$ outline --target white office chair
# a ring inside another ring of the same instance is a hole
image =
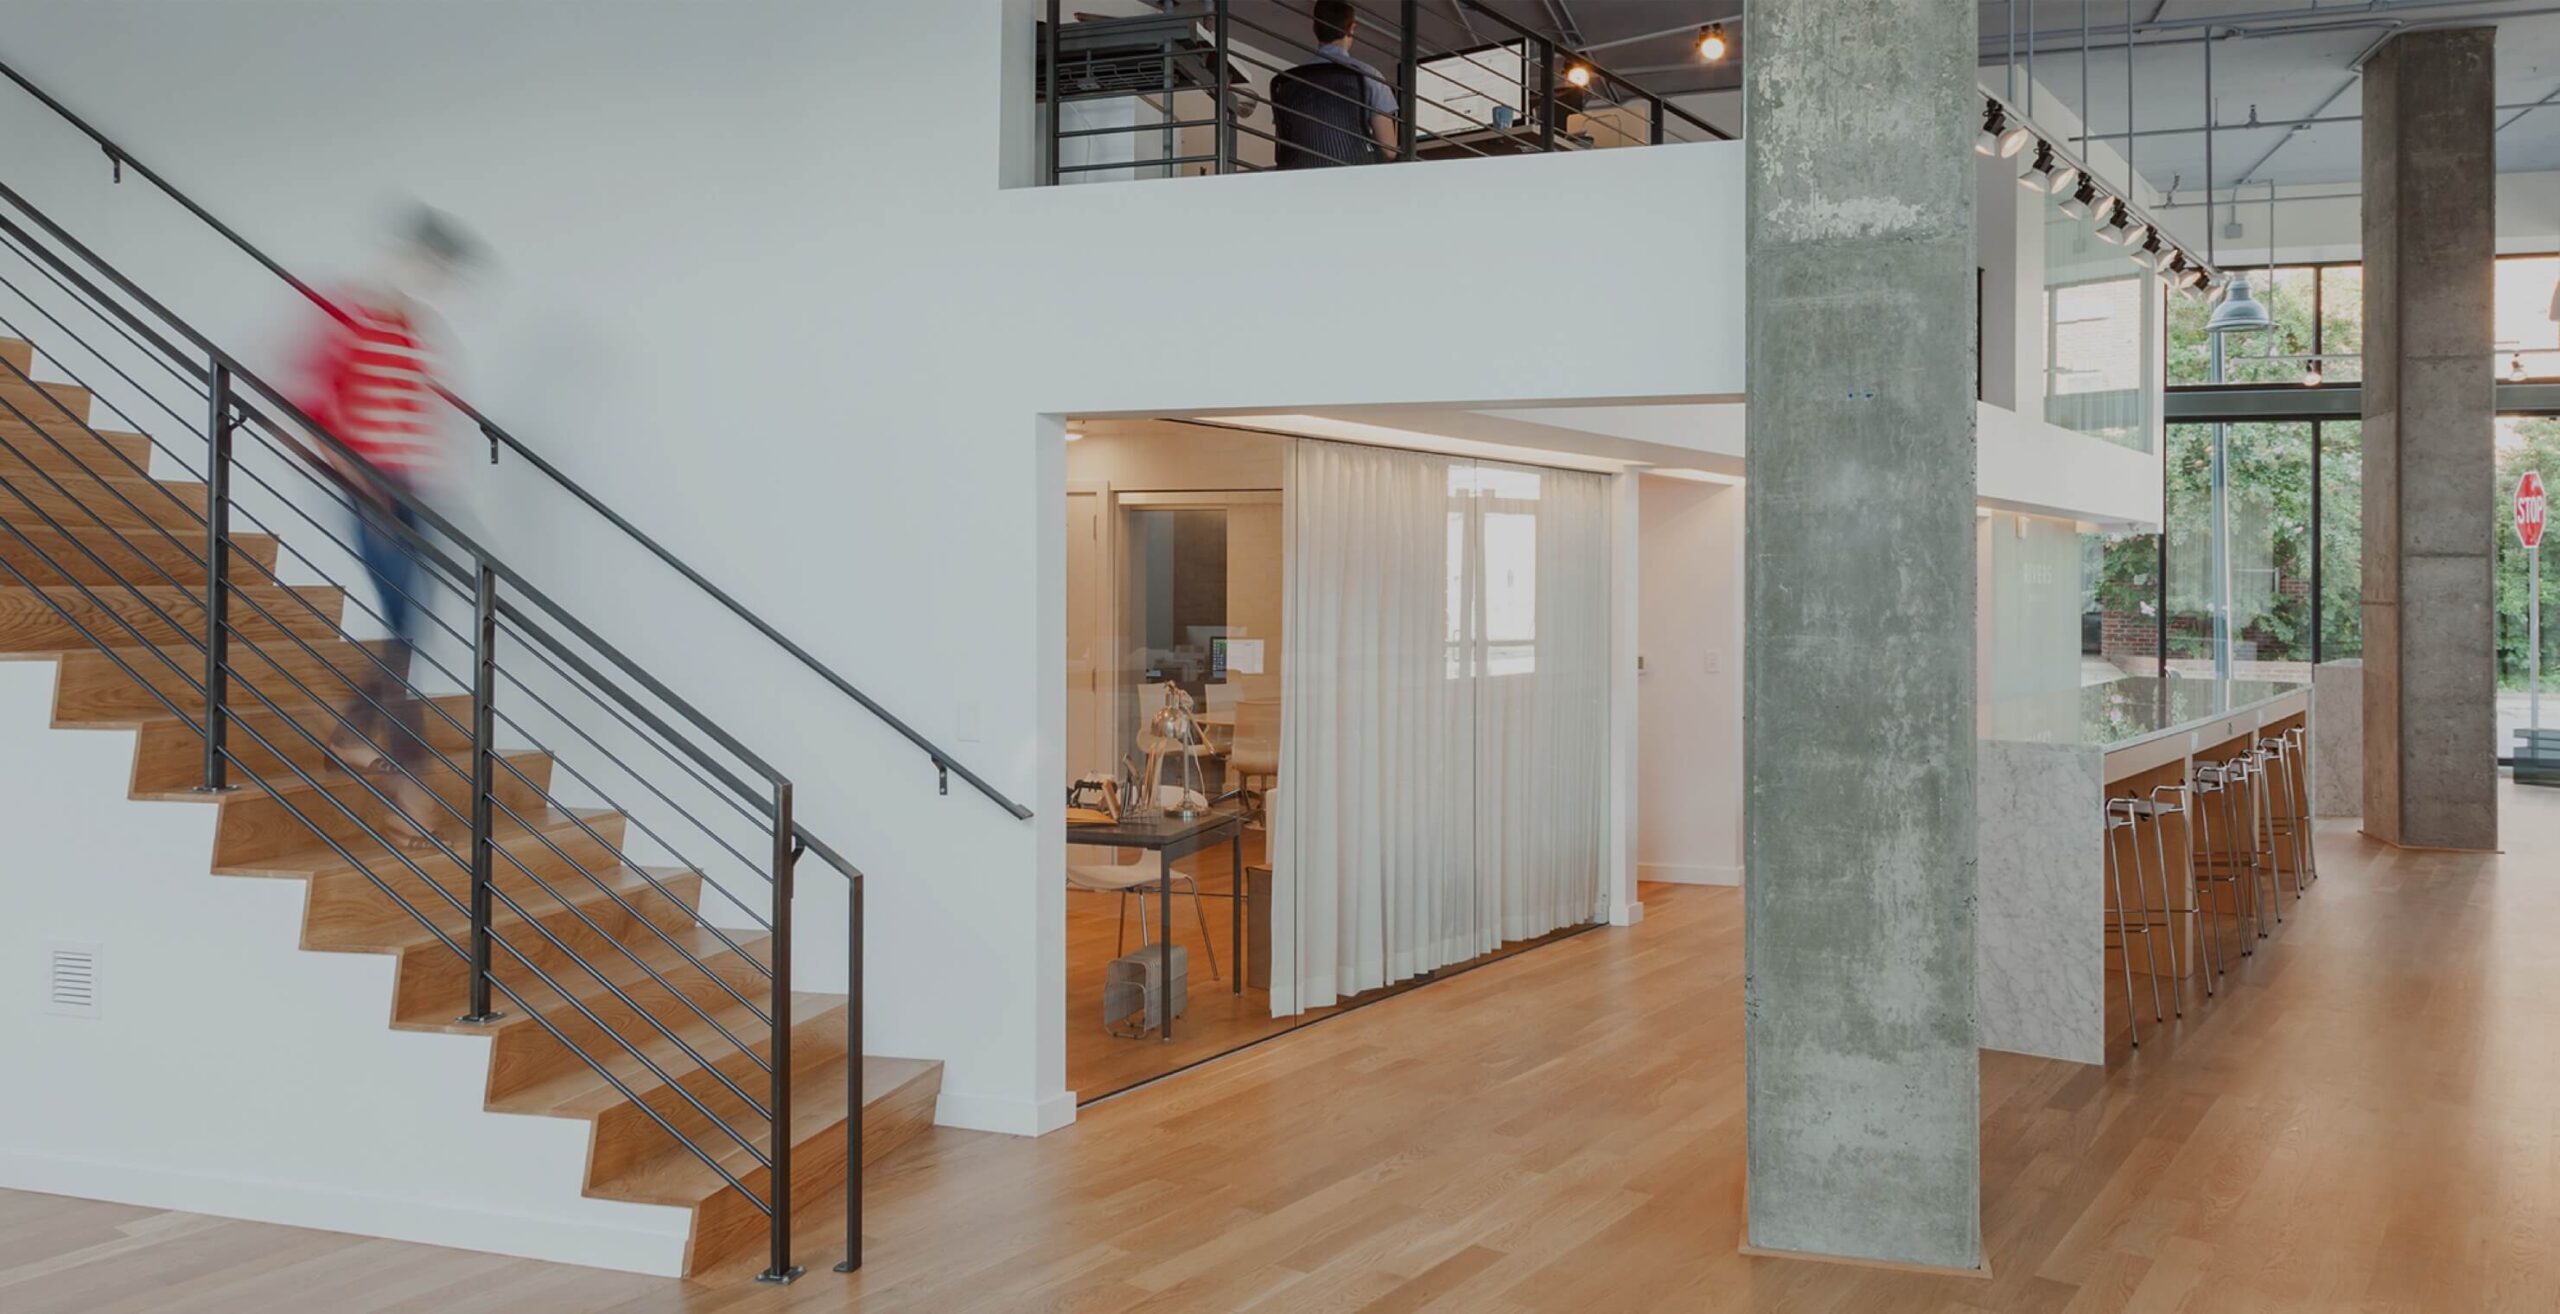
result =
[[[1129,896],[1137,894],[1142,947],[1152,944],[1147,919],[1148,888],[1156,883],[1156,863],[1148,859],[1126,864],[1069,863],[1066,876],[1070,887],[1091,892],[1116,894],[1121,897],[1115,958],[1125,953],[1125,934]],[[1194,904],[1213,981],[1219,979],[1213,938],[1206,923],[1204,906],[1195,879],[1177,871],[1172,878],[1173,885],[1186,891]]]

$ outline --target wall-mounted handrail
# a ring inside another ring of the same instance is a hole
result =
[[[1019,820],[1033,814],[742,603],[457,394],[439,388],[441,395],[495,444],[513,452],[771,642],[926,754],[939,773],[957,776]],[[346,312],[134,155],[2,59],[0,73],[97,145],[120,171],[128,168],[285,284],[338,321],[353,326]],[[394,501],[432,517],[432,513],[386,481],[375,480],[376,489]],[[189,330],[186,335],[245,379],[248,373]],[[259,385],[290,417],[319,433],[286,399]],[[153,312],[184,331],[183,322],[144,297]],[[822,851],[831,864],[850,871],[850,866],[812,841],[813,851]],[[83,248],[82,257],[104,270],[110,268]],[[12,201],[32,216],[38,213],[11,192]],[[456,533],[438,517],[433,522],[440,532]],[[510,585],[531,591],[519,578],[509,578]],[[129,294],[141,297],[140,290],[125,286]]]

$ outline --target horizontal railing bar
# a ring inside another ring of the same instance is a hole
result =
[[[1136,133],[1217,127],[1219,119],[1183,120],[1147,124],[1117,125],[1098,128],[1067,130],[1056,134],[1062,139],[1074,139]]]
[[[1191,164],[1214,163],[1220,158],[1217,154],[1146,159],[1123,162],[1055,166],[1055,171],[1061,173],[1075,173],[1122,169],[1139,170],[1171,168]]]
[[[704,769],[719,777],[722,783],[743,797],[753,798],[756,792],[741,779],[679,736],[652,712],[594,669],[541,626],[532,624],[512,602],[502,598],[497,605],[498,615],[514,624],[521,633],[549,648],[556,657],[572,666],[586,680],[610,693],[634,715],[640,718],[659,734],[687,750]]]

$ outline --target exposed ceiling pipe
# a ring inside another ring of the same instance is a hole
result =
[[[2391,28],[2369,44],[2349,62],[2347,76],[2343,82],[2311,109],[2307,117],[2317,118],[2334,103],[2360,83],[2362,67],[2392,39],[2409,28],[2395,20],[2391,20]],[[2277,141],[2246,170],[2233,179],[2234,189],[2249,182],[2252,176],[2276,156],[2293,138],[2294,134],[2288,133]]]
[[[2300,119],[2255,119],[2235,124],[2197,125],[2185,127],[2145,129],[2129,135],[2146,138],[2202,134],[2210,130],[2220,132],[2287,129],[2304,129],[2322,126],[2360,123],[2363,116],[2359,113]],[[2492,107],[2496,112],[2531,111],[2553,107],[2560,102],[2560,88],[2536,101],[2501,104]],[[2124,139],[2128,134],[2121,132],[2090,134],[2094,140],[2109,141]],[[2507,126],[2523,116],[2518,114],[2500,127]]]

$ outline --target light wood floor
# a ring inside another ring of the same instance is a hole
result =
[[[1173,939],[1189,953],[1188,1010],[1176,1019],[1172,1042],[1153,1033],[1135,1039],[1107,1034],[1101,1026],[1101,1002],[1106,966],[1119,952],[1139,946],[1137,898],[1130,898],[1123,940],[1120,896],[1070,890],[1067,901],[1067,987],[1065,996],[1068,1088],[1086,1103],[1254,1043],[1559,939],[1572,932],[1507,944],[1475,960],[1443,969],[1427,978],[1370,991],[1338,1005],[1284,1018],[1272,1017],[1267,989],[1234,990],[1231,883],[1235,859],[1227,845],[1177,859],[1175,870],[1195,878],[1202,896],[1198,911],[1179,885],[1173,900]],[[1244,834],[1242,861],[1249,866],[1263,864],[1267,836],[1250,828]],[[1101,850],[1070,849],[1072,860],[1111,861]],[[1158,913],[1153,887],[1147,889],[1147,913],[1151,926]],[[1203,948],[1202,927],[1205,916],[1209,947]],[[1262,948],[1248,944],[1247,953],[1259,957]],[[1210,977],[1212,958],[1221,978]],[[1155,858],[1144,854],[1150,872]]]
[[[1417,991],[1084,1111],[1077,1125],[1038,1142],[937,1130],[910,1147],[872,1186],[871,1268],[850,1281],[823,1271],[833,1252],[810,1252],[811,1275],[788,1289],[664,1281],[118,1206],[0,1192],[0,1307],[13,1314],[399,1311],[618,1314],[682,1311],[1367,1311],[1371,1314],[1764,1311],[2547,1312],[2560,1301],[2560,864],[2560,791],[2510,791],[2506,856],[2390,852],[2337,828],[2321,834],[2324,880],[2222,995],[2106,1070],[1994,1055],[1983,1063],[1988,1282],[1737,1256],[1743,1184],[1739,900],[1733,890],[1647,887],[1644,925],[1592,933]]]

